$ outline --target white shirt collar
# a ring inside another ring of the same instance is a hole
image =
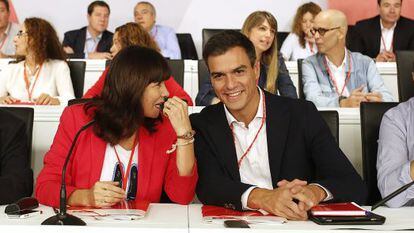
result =
[[[325,56],[327,63],[329,67],[337,69],[344,68],[345,66],[348,55],[348,53],[347,49],[345,49],[345,53],[344,58],[340,66],[336,66],[335,64],[331,62],[327,56]]]
[[[263,114],[263,92],[260,87],[257,87],[259,91],[260,100],[259,101],[259,105],[255,116],[254,119],[258,118],[259,119],[263,118],[264,117]],[[237,120],[230,112],[225,105],[223,105],[224,107],[225,113],[229,126],[236,122],[236,123],[244,126],[244,123],[242,122],[237,121]]]
[[[101,39],[102,35],[102,33],[101,33],[94,39],[91,34],[90,35],[88,28],[86,31],[86,40],[92,40],[99,41]]]
[[[384,27],[382,21],[382,19],[380,19],[381,32],[382,31],[387,30],[394,31],[394,30],[396,26],[397,22],[395,22],[393,26],[389,29]]]

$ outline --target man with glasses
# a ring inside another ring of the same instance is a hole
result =
[[[109,20],[110,10],[109,5],[103,1],[94,1],[88,6],[87,13],[87,17],[89,25],[80,29],[66,32],[64,36],[63,44],[65,52],[72,58],[101,59],[111,59],[112,57],[110,52],[109,52],[112,45],[112,41],[113,33],[108,31],[107,30]]]
[[[134,14],[135,22],[141,25],[147,31],[148,31],[155,41],[160,49],[163,56],[170,59],[181,59],[181,53],[180,49],[175,31],[171,28],[166,26],[156,24],[156,11],[154,6],[149,2],[143,2],[138,2],[134,9]]]
[[[345,15],[341,12],[337,10],[328,10],[320,12],[315,18],[314,26],[311,30],[318,48],[318,53],[304,60],[302,65],[303,83],[303,89],[306,99],[313,102],[318,107],[359,107],[360,103],[365,101],[372,102],[393,101],[393,96],[386,88],[372,59],[359,53],[350,52],[346,47],[345,42],[347,31],[347,20]]]
[[[355,39],[351,42],[350,49],[353,51],[360,52],[363,54],[375,59],[380,62],[395,61],[395,51],[402,50],[414,50],[414,21],[410,19],[401,16],[402,0],[378,0],[379,15],[374,17],[357,22],[355,26]]]

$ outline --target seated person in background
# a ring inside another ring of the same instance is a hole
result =
[[[255,47],[256,57],[260,64],[260,77],[258,81],[258,85],[271,93],[292,98],[297,98],[297,94],[296,89],[290,77],[282,56],[277,52],[277,37],[275,36],[277,33],[277,21],[271,13],[264,11],[256,11],[249,15],[246,20],[245,19],[241,32],[249,38]],[[196,98],[196,105],[203,106],[217,103],[221,100],[215,94],[209,78],[208,81],[202,85]]]
[[[151,48],[159,52],[159,48],[155,42],[147,32],[139,24],[133,23],[127,23],[115,29],[111,51],[112,56],[114,56],[122,49],[134,45]],[[169,97],[177,96],[181,99],[185,99],[190,107],[193,105],[192,99],[174,79],[172,76],[164,82],[169,93]],[[107,68],[103,73],[99,79],[85,94],[82,98],[92,98],[101,94],[104,84],[109,68]]]
[[[256,57],[254,46],[247,37],[237,31],[226,31],[212,37],[205,46],[203,56],[208,65],[214,90],[222,103],[205,107],[201,112],[190,117],[193,126],[196,131],[195,146],[199,175],[199,181],[197,187],[197,196],[203,204],[216,205],[238,210],[261,209],[276,215],[290,219],[303,220],[307,219],[307,210],[323,201],[353,201],[364,203],[366,196],[366,190],[361,178],[338,146],[328,127],[313,104],[306,101],[280,97],[263,90],[256,85],[259,79],[260,65]]]
[[[38,18],[26,18],[18,34],[14,39],[16,49],[17,63],[10,64],[0,73],[0,104],[32,103],[40,105],[53,105],[66,104],[67,101],[74,98],[74,92],[71,80],[69,68],[65,60],[65,55],[55,30],[48,21]]]
[[[26,130],[25,124],[19,119],[0,107],[0,188],[0,205],[12,203],[21,198],[31,196],[33,189],[33,174],[30,165],[30,160],[27,156],[28,154]]]
[[[313,19],[321,10],[320,6],[312,2],[304,4],[298,8],[293,22],[292,31],[288,36],[283,43],[280,51],[286,61],[295,61],[299,59],[303,59],[308,57],[317,53],[317,49],[314,38],[310,32],[310,30],[313,26]]]
[[[63,44],[65,52],[72,58],[99,59],[111,59],[111,55],[109,51],[111,47],[113,33],[107,30],[109,20],[110,10],[109,5],[103,1],[93,1],[88,7],[87,12],[88,26],[75,30],[67,32],[64,35]]]
[[[6,58],[14,56],[15,52],[15,48],[13,42],[13,38],[15,37],[19,30],[19,25],[9,21],[10,15],[10,11],[9,4],[8,0],[0,0],[0,58]]]
[[[326,10],[318,14],[315,18],[314,27],[311,31],[314,36],[319,51],[317,54],[305,59],[302,65],[303,81],[303,89],[306,99],[313,102],[318,107],[359,107],[360,103],[365,101],[372,102],[393,101],[392,95],[386,88],[373,60],[366,56],[346,49],[345,42],[347,31],[347,20],[345,15],[341,12],[337,10]]]
[[[414,96],[406,102],[402,103],[386,112],[382,119],[379,135],[378,146],[377,165],[378,187],[383,198],[406,184],[411,183],[414,179]],[[414,185],[386,203],[390,207],[414,206]]]
[[[163,56],[170,59],[181,59],[181,52],[176,34],[173,28],[162,25],[155,24],[156,22],[156,11],[154,6],[149,2],[141,1],[143,2],[138,2],[134,9],[134,14],[135,22],[141,25],[151,35],[158,45],[160,49]]]
[[[378,0],[379,15],[374,17],[357,22],[354,28],[356,38],[351,44],[351,51],[359,52],[372,58],[374,58],[378,62],[382,62],[395,61],[395,51],[402,50],[414,50],[414,21],[405,17],[401,16],[402,0]]]
[[[35,194],[40,203],[51,206],[59,206],[61,170],[70,145],[77,131],[91,120],[95,121],[94,125],[81,133],[66,171],[68,206],[93,206],[98,207],[111,206],[126,199],[131,200],[146,200],[152,202],[159,202],[163,188],[172,201],[181,204],[187,204],[192,201],[198,176],[193,146],[194,134],[188,116],[187,103],[176,97],[164,101],[169,94],[163,82],[171,76],[167,63],[161,54],[149,48],[130,46],[119,52],[114,58],[101,95],[87,103],[69,106],[64,111],[53,144],[44,159],[44,167],[37,178]]]

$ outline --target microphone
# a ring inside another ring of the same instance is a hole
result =
[[[371,211],[372,211],[382,205],[389,200],[393,198],[404,191],[410,187],[414,184],[414,181],[411,182],[401,187],[384,198],[372,206]]]
[[[73,215],[67,214],[67,210],[66,205],[67,205],[66,196],[66,183],[65,179],[66,169],[71,155],[78,138],[81,133],[95,123],[95,119],[82,126],[76,134],[73,140],[65,161],[62,171],[62,176],[60,194],[60,207],[59,212],[54,216],[50,217],[41,223],[41,225],[87,225],[84,221],[77,217]]]

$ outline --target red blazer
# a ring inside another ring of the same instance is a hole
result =
[[[147,200],[151,202],[159,202],[162,190],[164,189],[171,200],[180,204],[187,204],[191,202],[195,193],[195,188],[198,177],[197,166],[194,166],[193,174],[190,176],[179,176],[176,164],[176,156],[175,152],[168,155],[166,152],[176,140],[176,135],[168,119],[165,118],[157,127],[157,131],[150,135],[146,128],[140,127],[138,134],[139,141],[138,158],[138,179],[137,200]],[[91,120],[91,117],[84,112],[83,105],[80,104],[67,107],[62,114],[59,126],[52,145],[50,149],[46,154],[44,160],[44,166],[37,179],[35,190],[35,195],[41,204],[58,207],[59,205],[59,193],[61,181],[61,171],[68,151],[72,141],[76,133],[80,128]],[[68,165],[66,174],[67,190],[67,196],[68,198],[75,189],[90,189],[100,178],[107,143],[93,133],[92,126],[81,133],[79,137]]]
[[[174,96],[176,96],[187,101],[188,106],[193,106],[193,102],[191,98],[184,90],[174,79],[171,75],[170,78],[167,80],[165,82],[166,87],[169,92],[169,96],[170,98]],[[102,74],[98,81],[84,94],[83,98],[92,98],[101,94],[104,85],[105,79],[109,70],[108,67]]]

